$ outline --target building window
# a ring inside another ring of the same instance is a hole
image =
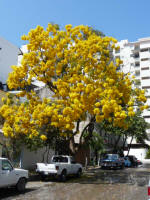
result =
[[[142,77],[142,80],[150,79],[150,77]]]
[[[115,59],[120,59],[120,56],[116,56]]]
[[[119,71],[121,68],[119,65],[116,70]]]
[[[145,68],[141,68],[141,70],[149,70],[149,67],[143,67]]]
[[[150,116],[142,116],[145,118],[150,118]]]
[[[149,50],[148,48],[144,48],[139,50],[141,51],[139,52],[145,52]]]
[[[135,62],[135,67],[139,67],[140,65],[140,63],[139,62]]]
[[[135,71],[135,76],[140,76],[140,71]]]
[[[8,87],[7,84],[3,84],[3,89],[6,93],[8,91]]]
[[[141,81],[139,80],[135,80],[135,84],[136,86],[141,85]]]
[[[115,53],[120,53],[120,49],[116,49],[118,50],[115,50]]]
[[[141,61],[148,61],[150,59],[148,58],[142,58]]]
[[[135,58],[139,58],[139,53],[136,53],[132,56]]]
[[[134,48],[134,50],[139,50],[139,45],[135,45]]]
[[[150,89],[150,86],[143,86],[142,89]]]

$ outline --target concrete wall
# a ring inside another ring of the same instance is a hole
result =
[[[39,149],[39,150],[35,152],[33,151],[29,151],[28,149],[24,148],[21,153],[21,159],[20,164],[21,168],[28,169],[33,169],[35,168],[35,164],[39,162],[42,162],[43,154],[45,151],[45,148]],[[54,151],[52,150],[50,150],[48,158],[49,158],[48,161],[49,164],[51,160],[51,158],[54,154]],[[45,152],[45,158],[46,159],[44,159],[46,163],[47,155]]]
[[[0,157],[2,157],[2,146],[0,144]]]
[[[0,142],[2,143],[3,142],[2,138],[3,136],[0,128]],[[2,146],[0,144],[0,157],[2,157]]]

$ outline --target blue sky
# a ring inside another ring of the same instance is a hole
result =
[[[104,32],[105,35],[112,36],[119,40],[123,39],[127,39],[130,41],[134,41],[140,38],[146,37],[150,37],[150,0],[0,0],[0,36],[8,40],[17,46],[21,46],[25,42],[20,39],[22,34],[27,34],[31,28],[35,28],[38,24],[39,25],[46,27],[49,22],[57,23],[63,28],[67,24],[71,24],[74,26],[82,24],[91,26],[94,28]]]

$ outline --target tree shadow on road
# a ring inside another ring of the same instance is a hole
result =
[[[14,188],[3,188],[5,189],[1,188],[0,191],[0,199],[3,200],[1,199],[6,199],[7,197],[7,200],[9,199],[10,200],[13,198],[11,197],[18,197],[18,195],[26,194],[27,193],[37,190],[37,188],[28,189],[30,188],[28,188],[24,191],[26,192],[20,193]]]

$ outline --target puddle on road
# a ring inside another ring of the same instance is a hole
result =
[[[83,184],[81,183],[102,184],[127,184],[132,185],[143,186],[148,185],[149,178],[148,174],[142,174],[140,171],[140,175],[132,172],[129,173],[128,171],[108,171],[104,172],[104,171],[95,172],[95,174],[93,171],[85,174],[79,179],[78,180],[70,181],[68,182],[77,182]]]

